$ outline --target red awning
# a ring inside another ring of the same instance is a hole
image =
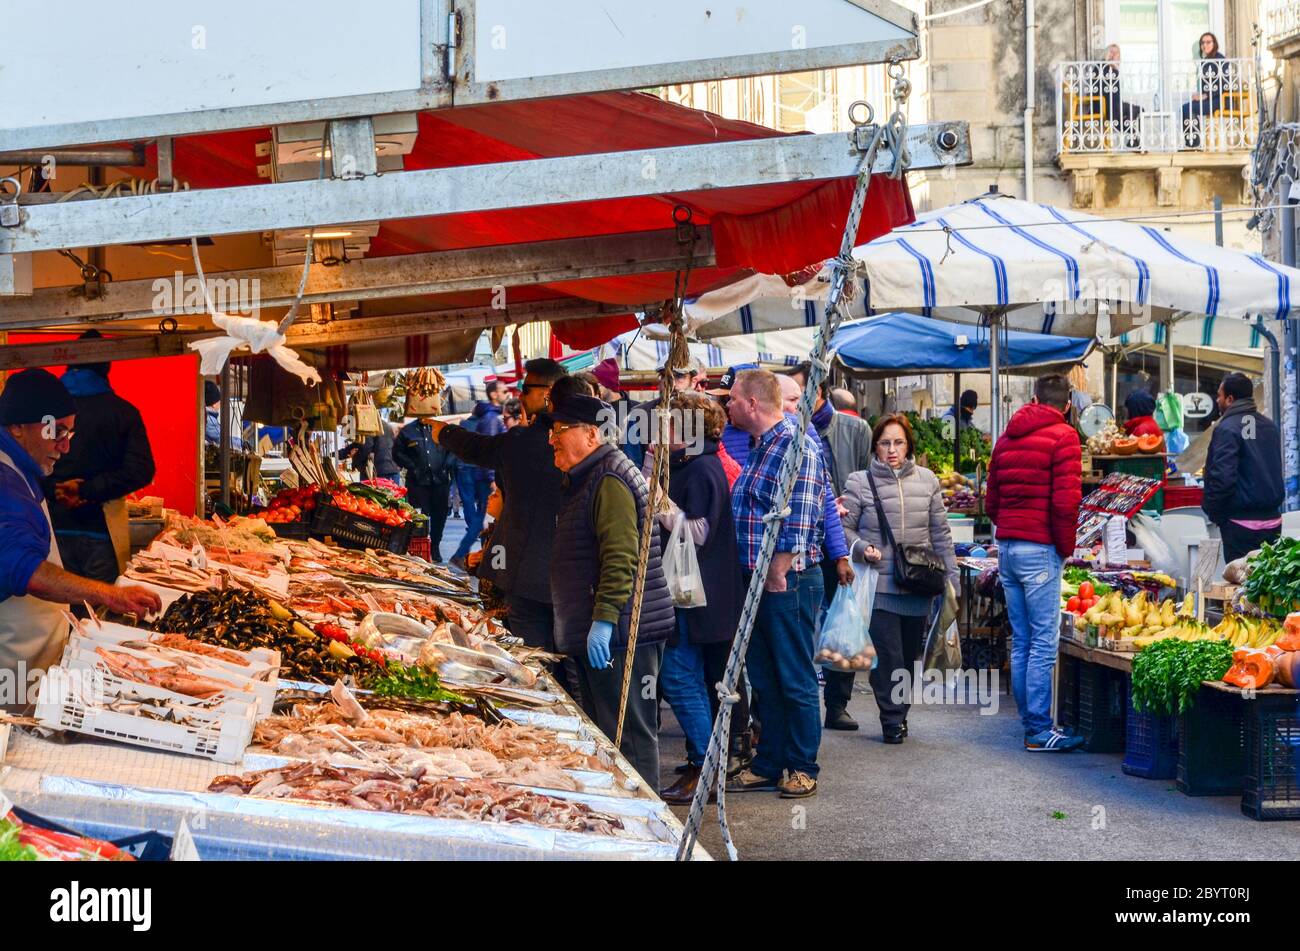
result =
[[[696,295],[751,271],[786,274],[837,254],[853,188],[850,178],[741,188],[388,221],[371,242],[368,255],[373,257],[670,228],[673,206],[683,203],[692,210],[695,223],[712,226],[717,266],[694,270],[688,292]],[[404,168],[413,170],[783,136],[781,132],[680,106],[642,93],[606,93],[555,99],[491,104],[421,114],[414,151],[405,157]],[[200,188],[258,184],[254,144],[271,138],[269,130],[246,130],[177,140],[175,157],[176,177]],[[673,272],[555,283],[511,290],[515,300],[568,297],[635,307],[671,297],[674,286]],[[873,181],[855,245],[914,220],[906,183],[879,176]],[[572,347],[593,347],[636,325],[631,315],[555,324],[555,335]],[[476,294],[422,296],[415,310],[460,306]]]

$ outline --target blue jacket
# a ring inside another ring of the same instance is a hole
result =
[[[825,488],[823,509],[825,524],[825,554],[833,561],[850,555],[835,501],[834,491],[829,481]],[[750,435],[728,422],[724,428],[721,441],[728,454],[743,468],[749,456],[750,446]],[[811,422],[807,431],[819,446],[823,444]],[[786,416],[797,423],[797,417],[787,412]]]
[[[25,596],[31,578],[41,563],[48,559],[52,539],[49,523],[41,507],[43,474],[35,461],[4,429],[0,429],[0,450],[12,459],[20,474],[7,465],[0,464],[0,536],[5,542],[0,547],[0,601],[16,596]]]
[[[392,455],[394,462],[407,471],[407,485],[413,487],[426,487],[450,485],[456,465],[454,457],[445,449],[433,440],[430,427],[423,424],[418,420],[413,420],[401,428],[393,444]]]
[[[494,436],[507,432],[501,414],[500,407],[488,401],[477,401],[471,416],[460,424],[464,429],[485,436]],[[493,470],[461,463],[462,472],[471,472],[476,480],[482,482],[492,482],[496,478]]]

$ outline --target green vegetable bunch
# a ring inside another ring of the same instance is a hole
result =
[[[418,666],[409,666],[390,660],[383,670],[372,675],[365,680],[364,686],[379,696],[397,697],[438,702],[469,703],[466,698],[442,687],[439,676],[436,672]]]
[[[1114,589],[1110,586],[1098,580],[1086,569],[1078,567],[1068,567],[1064,569],[1062,580],[1062,595],[1068,598],[1079,594],[1079,586],[1085,582],[1092,582],[1096,596],[1101,597],[1111,593]]]
[[[1191,707],[1202,682],[1220,680],[1232,664],[1233,646],[1227,641],[1202,640],[1194,641],[1168,638],[1156,642],[1135,655],[1132,666],[1132,702],[1136,710],[1157,715],[1181,714]]]
[[[922,419],[918,413],[909,410],[906,414],[913,428],[916,455],[927,455],[932,470],[941,475],[953,471],[953,451],[952,420],[941,417]],[[972,471],[977,463],[987,465],[991,456],[991,445],[986,436],[972,427],[963,427],[961,434],[961,446],[964,471]]]
[[[1283,617],[1293,611],[1300,610],[1300,539],[1284,538],[1263,545],[1258,555],[1249,562],[1250,574],[1241,592],[1250,601],[1277,617]]]
[[[17,861],[37,861],[40,857],[35,849],[18,841],[19,827],[4,819],[0,819],[0,862]]]

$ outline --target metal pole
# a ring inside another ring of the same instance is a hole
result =
[[[1283,446],[1288,448],[1300,432],[1300,374],[1298,374],[1297,359],[1300,355],[1300,329],[1293,317],[1286,320],[1285,347],[1278,369],[1279,376],[1285,374],[1286,382],[1283,392],[1289,392],[1292,399],[1290,420],[1282,414],[1280,403],[1277,421],[1282,433]],[[1297,262],[1295,201],[1289,198],[1281,211],[1281,255],[1283,264],[1295,267]],[[1300,460],[1283,448],[1289,457],[1284,460],[1283,473],[1289,511],[1300,506]],[[1291,181],[1284,177],[1278,193],[1290,195]]]
[[[1216,194],[1213,199],[1215,235],[1215,242],[1217,246],[1223,247],[1223,215],[1222,211],[1223,205],[1222,198]]]
[[[954,469],[959,475],[962,471],[961,437],[962,425],[962,409],[960,400],[961,388],[961,373],[955,373],[953,377],[954,421],[955,434],[954,439]]]
[[[990,332],[990,356],[992,413],[991,424],[992,436],[995,441],[1001,435],[1002,425],[1002,399],[1000,373],[1001,349],[1001,342],[999,336],[1002,316],[1001,312],[990,316],[989,322]]]
[[[221,500],[224,505],[229,506],[231,501],[230,490],[230,471],[231,465],[230,450],[232,425],[230,412],[231,370],[228,359],[220,374],[220,394],[221,398],[219,414],[220,420],[220,440],[219,451]]]

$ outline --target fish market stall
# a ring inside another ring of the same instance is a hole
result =
[[[203,858],[673,858],[682,828],[671,811],[547,672],[548,655],[523,645],[482,605],[463,579],[409,555],[278,539],[255,520],[208,522],[173,517],[160,537],[128,566],[127,576],[170,592],[158,618],[76,618],[61,661],[43,680],[32,717],[16,718],[0,766],[0,789],[24,816],[101,840],[142,844],[183,834]]]

